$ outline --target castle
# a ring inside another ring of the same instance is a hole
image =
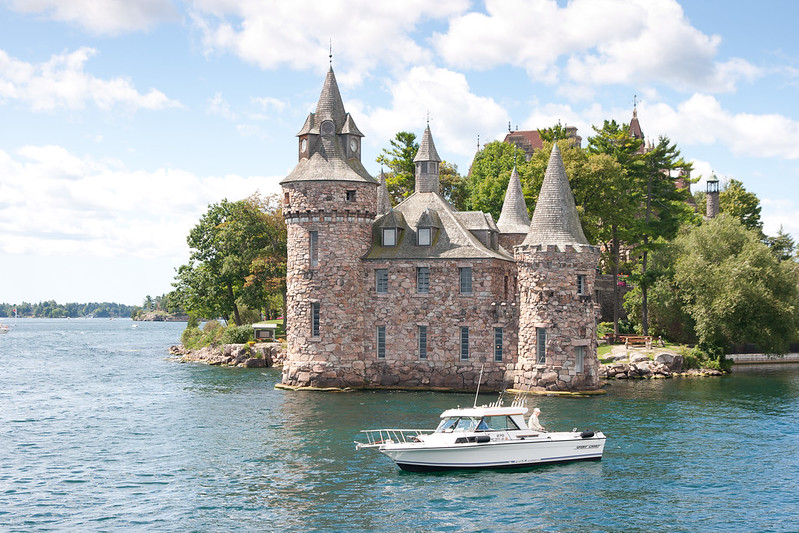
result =
[[[310,113],[297,136],[299,162],[282,182],[283,212],[287,225],[287,352],[281,386],[289,388],[400,388],[474,390],[483,372],[481,384],[486,389],[581,391],[598,389],[595,282],[599,252],[584,236],[559,150],[554,146],[533,217],[529,218],[517,172],[512,172],[499,221],[482,212],[458,212],[439,192],[439,156],[428,124],[416,155],[415,192],[392,209],[384,180],[372,177],[361,163],[361,133],[344,107],[332,67],[327,73],[315,112]]]

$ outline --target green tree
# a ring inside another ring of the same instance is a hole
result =
[[[192,251],[188,264],[179,267],[174,285],[181,296],[181,303],[186,311],[208,318],[220,316],[231,317],[237,325],[243,325],[238,306],[242,303],[252,308],[261,309],[265,297],[265,289],[254,282],[248,285],[248,277],[253,275],[253,264],[273,254],[272,249],[285,249],[285,227],[274,227],[274,216],[269,216],[263,211],[264,200],[255,195],[247,199],[235,202],[224,200],[217,204],[212,204],[196,226],[190,231],[187,241]],[[276,211],[277,200],[273,197],[266,201]],[[259,263],[260,272],[266,268]]]
[[[468,196],[468,182],[458,172],[457,165],[451,164],[443,160],[440,165],[439,176],[441,195],[458,210],[465,210]]]
[[[523,189],[529,172],[529,166],[526,161],[526,156],[524,151],[512,144],[499,141],[488,142],[484,147],[474,158],[467,181],[467,191],[468,197],[465,204],[466,209],[490,213],[497,220],[501,211],[512,169],[516,167],[522,181]]]
[[[792,237],[786,233],[785,233],[781,224],[777,236],[771,237],[767,237],[765,241],[777,259],[781,261],[786,261],[790,260],[794,257],[795,243]]]
[[[719,217],[708,221],[674,240],[676,259],[674,274],[675,288],[696,325],[696,333],[702,347],[710,353],[719,353],[723,358],[723,351],[732,345],[747,342],[756,344],[763,352],[785,354],[791,341],[796,340],[799,329],[799,291],[796,274],[789,263],[778,261],[756,234],[744,226],[737,217],[722,213]]]
[[[395,205],[414,192],[415,188],[415,164],[413,160],[419,148],[414,132],[397,132],[394,139],[390,140],[390,148],[384,148],[375,161],[390,168],[389,172],[385,173],[387,189],[394,205]]]
[[[731,178],[728,182],[725,182],[719,194],[719,212],[738,218],[747,229],[756,231],[762,237],[762,229],[763,225],[760,217],[761,211],[760,201],[757,196],[753,193],[746,191],[742,182]]]

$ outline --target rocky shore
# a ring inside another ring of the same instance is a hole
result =
[[[286,352],[284,345],[276,343],[257,343],[251,346],[247,344],[227,344],[220,346],[211,346],[195,350],[190,350],[181,345],[170,346],[169,352],[171,355],[179,357],[181,362],[199,362],[215,366],[235,366],[249,368],[264,368],[282,365],[285,358]]]
[[[600,379],[662,379],[675,377],[708,376],[719,376],[724,374],[718,370],[706,369],[695,369],[683,370],[683,357],[679,353],[663,349],[648,350],[635,348],[627,349],[623,346],[616,346],[605,360],[610,359],[610,363],[600,364],[599,375]]]

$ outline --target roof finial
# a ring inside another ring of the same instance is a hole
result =
[[[512,131],[511,121],[509,119],[508,124],[508,132],[511,133]]]
[[[429,128],[430,117],[430,113],[429,110],[427,110],[426,117],[426,123]]]
[[[330,67],[332,70],[332,38],[330,38],[329,45],[329,61]]]
[[[477,150],[479,153],[480,149],[480,136],[478,132],[477,137]]]

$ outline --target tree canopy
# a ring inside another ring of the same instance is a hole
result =
[[[179,267],[174,285],[185,309],[189,312],[205,318],[231,317],[237,326],[242,324],[241,306],[257,309],[263,308],[269,292],[283,288],[281,283],[270,285],[269,280],[285,276],[285,225],[279,211],[277,198],[273,196],[262,198],[256,194],[244,200],[232,202],[224,199],[217,204],[211,204],[196,226],[190,231],[187,241],[191,249],[190,262]]]

